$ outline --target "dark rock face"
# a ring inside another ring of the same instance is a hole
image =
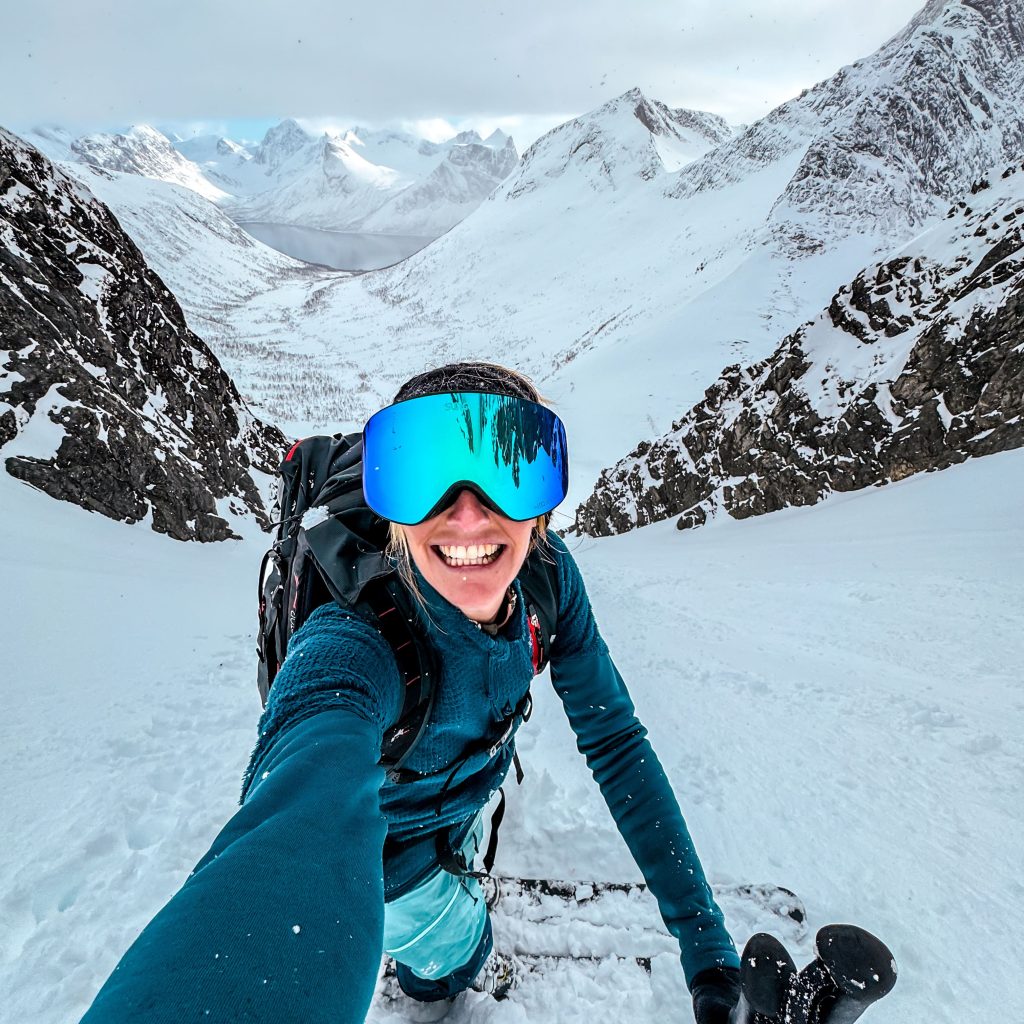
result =
[[[577,509],[573,531],[597,536],[615,534],[677,515],[680,529],[702,525],[723,510],[737,519],[819,501],[832,491],[850,491],[1024,445],[1024,167],[1002,176],[999,188],[981,192],[951,208],[946,220],[919,240],[921,256],[902,256],[865,271],[835,295],[826,312],[788,337],[768,359],[748,367],[728,366],[698,404],[661,439],[644,443],[613,468],[603,471],[593,495]]]
[[[0,128],[0,359],[0,443],[7,472],[44,492],[115,519],[135,523],[150,516],[153,529],[181,540],[217,541],[236,536],[221,513],[252,514],[265,526],[268,516],[252,472],[274,473],[285,441],[280,432],[259,422],[247,411],[235,387],[205,344],[187,328],[178,304],[104,205],[16,137]]]

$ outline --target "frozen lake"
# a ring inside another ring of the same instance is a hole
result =
[[[343,270],[360,271],[379,269],[401,261],[421,249],[434,239],[430,237],[335,231],[301,226],[264,223],[239,223],[240,227],[265,244],[294,258]]]

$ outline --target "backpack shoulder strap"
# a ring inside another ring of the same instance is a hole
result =
[[[550,659],[551,648],[557,632],[560,597],[558,581],[558,569],[552,555],[542,545],[535,548],[527,558],[519,575],[526,604],[526,611],[533,647],[535,675],[544,671]]]
[[[402,769],[422,735],[433,708],[435,691],[435,665],[428,646],[415,627],[409,600],[403,588],[393,579],[377,579],[364,587],[360,603],[375,616],[379,631],[392,650],[402,683],[402,705],[397,720],[382,736],[380,763],[393,783],[405,781]]]

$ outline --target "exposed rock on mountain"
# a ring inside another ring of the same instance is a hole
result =
[[[289,118],[270,128],[266,133],[262,142],[255,152],[255,162],[265,168],[267,175],[275,172],[287,161],[315,140],[312,136],[308,133],[293,119]]]
[[[898,255],[867,270],[836,294],[826,312],[788,337],[768,359],[747,367],[728,366],[700,403],[655,442],[645,442],[614,467],[603,472],[592,496],[577,510],[574,531],[604,536],[679,515],[680,529],[702,524],[723,510],[736,519],[819,501],[833,491],[848,491],[950,466],[972,457],[1024,446],[1024,167],[1012,167],[992,184],[980,179],[971,195],[951,208],[946,219]]]
[[[792,255],[820,251],[827,243],[854,234],[875,234],[892,242],[933,217],[996,163],[1012,163],[1024,150],[1024,9],[1019,0],[931,0],[909,25],[871,57],[843,70],[765,117],[714,154],[684,169],[670,193],[678,198],[719,189],[777,165],[790,179],[771,210],[767,227],[781,250]]]
[[[570,171],[581,173],[595,191],[620,188],[632,177],[649,180],[666,171],[673,172],[731,137],[733,131],[724,120],[713,114],[682,109],[673,110],[658,101],[647,99],[639,89],[632,89],[590,113],[555,128],[526,151],[518,171],[503,187],[504,196],[515,199]]]
[[[192,162],[179,153],[163,134],[146,125],[132,127],[126,134],[99,133],[83,136],[73,141],[70,146],[72,157],[84,163],[114,171],[158,179],[185,186],[211,200],[223,198],[225,193],[210,182]]]
[[[253,514],[265,525],[266,511],[253,474],[274,472],[285,438],[251,416],[212,352],[187,328],[177,303],[106,208],[38,152],[0,128],[0,358],[0,444],[8,473],[55,497],[127,522],[150,521],[153,529],[178,539],[212,541],[234,536],[229,519]]]

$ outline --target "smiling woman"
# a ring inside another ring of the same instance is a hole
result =
[[[444,1006],[471,986],[501,999],[515,986],[520,965],[513,955],[494,950],[488,906],[474,863],[483,833],[483,811],[515,761],[515,734],[529,716],[531,682],[546,663],[581,752],[679,947],[697,1024],[726,1024],[738,996],[738,958],[676,801],[594,619],[579,569],[562,540],[547,528],[550,515],[566,494],[568,475],[564,427],[527,378],[501,365],[462,362],[432,370],[405,383],[394,403],[371,418],[362,434],[361,467],[348,467],[353,485],[362,474],[361,511],[391,535],[390,554],[375,562],[391,585],[415,598],[377,611],[327,595],[298,623],[271,688],[238,810],[183,886],[127,952],[85,1016],[86,1024],[174,1024],[193,1019],[360,1024],[371,1005],[382,952],[392,958],[402,998]],[[423,648],[433,679],[433,701],[398,766],[384,757],[405,729],[404,702],[414,678],[399,667],[401,644],[385,638],[385,617],[401,606],[410,613],[408,640]],[[532,599],[536,573],[547,576],[551,621],[544,630]],[[329,505],[303,521],[310,537],[333,521]]]
[[[406,433],[412,430],[419,445],[404,444],[401,465],[393,468],[391,486],[371,482],[376,473],[363,471],[370,506],[390,522],[390,549],[397,560],[399,573],[414,594],[418,591],[412,564],[438,593],[472,620],[491,624],[508,601],[511,586],[530,551],[544,540],[551,510],[564,498],[569,481],[564,429],[556,416],[540,405],[541,398],[529,379],[496,364],[469,364],[464,370],[445,366],[414,377],[401,388],[388,412],[388,426],[379,426],[381,413],[371,419],[364,434],[364,467],[388,462],[395,449],[388,427],[406,411]],[[427,472],[436,469],[436,505],[448,505],[443,511],[404,525],[397,519],[416,515],[407,496],[391,492],[406,488],[415,473],[430,496]],[[528,460],[505,460],[503,447],[511,454],[528,450],[534,457]],[[421,413],[406,402],[424,402],[432,408]],[[447,433],[458,453],[443,451]],[[534,415],[510,416],[510,405]],[[498,501],[516,518],[503,516]],[[471,473],[480,483],[464,478]]]

